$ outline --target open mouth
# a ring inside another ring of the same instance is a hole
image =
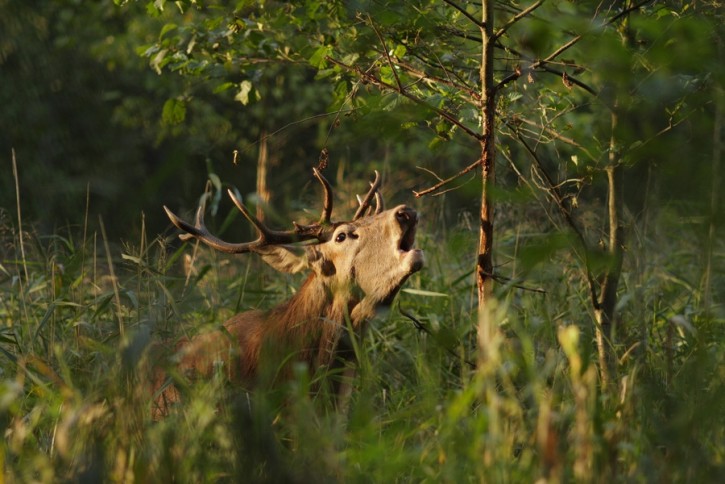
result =
[[[423,251],[419,249],[414,248],[418,216],[415,210],[403,206],[395,215],[400,227],[401,231],[400,239],[398,243],[398,252],[401,258],[405,260],[406,267],[409,275],[418,271],[423,267],[424,263]]]
[[[402,232],[398,247],[401,252],[408,252],[413,249],[413,246],[415,242],[415,238],[417,222],[417,215],[415,211],[406,207],[400,210],[396,214],[396,218],[401,228]]]
[[[415,242],[416,225],[414,224],[407,227],[403,226],[403,233],[399,245],[399,250],[405,252],[412,250]]]

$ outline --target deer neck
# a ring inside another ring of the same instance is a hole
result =
[[[339,329],[345,327],[347,317],[355,329],[363,325],[365,321],[373,317],[375,313],[375,305],[350,285],[330,285],[319,275],[312,273],[306,280],[291,299],[274,309],[270,314],[269,321],[283,331],[299,329],[302,325],[308,332],[317,331],[322,327]]]

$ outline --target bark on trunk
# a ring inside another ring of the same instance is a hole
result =
[[[483,139],[480,144],[481,148],[482,168],[482,191],[480,215],[480,225],[477,272],[478,294],[479,307],[483,308],[491,293],[493,267],[492,258],[493,226],[493,203],[490,196],[490,189],[494,182],[494,136],[495,114],[495,97],[493,79],[493,2],[484,0],[482,19],[483,24],[481,28],[482,36],[481,85],[482,105],[481,110]]]
[[[493,77],[493,58],[494,37],[493,24],[494,20],[493,1],[483,0],[481,33],[482,37],[482,53],[480,73],[482,102],[481,111],[483,137],[481,141],[482,192],[480,214],[479,244],[477,258],[477,281],[479,316],[479,336],[484,354],[492,333],[491,318],[483,316],[492,293],[493,260],[492,256],[494,216],[493,203],[490,190],[495,180],[494,160],[495,146],[495,89]]]
[[[598,307],[594,310],[597,322],[597,330],[596,334],[602,384],[605,388],[612,380],[616,368],[612,346],[613,330],[617,300],[617,290],[623,261],[624,231],[621,220],[622,208],[622,189],[623,182],[621,162],[618,151],[615,132],[617,127],[616,105],[611,115],[612,133],[610,143],[608,165],[606,169],[608,185],[608,230],[609,234],[608,251],[609,260],[601,289]]]

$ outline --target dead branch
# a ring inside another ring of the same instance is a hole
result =
[[[418,198],[438,190],[445,185],[471,171],[477,167],[480,166],[483,161],[483,158],[479,158],[477,161],[469,165],[465,168],[456,174],[446,179],[442,180],[429,188],[419,192],[413,191],[414,196]]]

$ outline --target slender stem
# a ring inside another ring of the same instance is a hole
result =
[[[483,159],[479,157],[479,159],[462,170],[456,174],[446,179],[443,179],[434,185],[424,190],[418,192],[414,191],[414,196],[418,198],[438,190],[449,183],[464,175],[468,173],[477,167],[481,165]]]
[[[518,140],[531,157],[535,164],[538,172],[541,174],[548,186],[548,190],[559,212],[571,229],[576,235],[579,241],[582,251],[585,274],[590,293],[590,300],[595,310],[599,310],[599,298],[596,283],[593,275],[591,272],[590,255],[590,250],[586,241],[584,234],[577,224],[572,215],[565,205],[563,198],[556,187],[556,185],[551,177],[545,169],[543,164],[536,152],[526,141],[517,129],[505,121],[503,122],[512,130]]]
[[[24,247],[24,237],[22,223],[19,183],[19,175],[17,165],[15,150],[14,147],[11,151],[13,174],[15,183],[16,195],[17,216],[18,220],[18,228],[19,244],[21,253],[21,257],[26,281],[29,281],[29,273],[28,273],[26,257]]]
[[[506,22],[503,27],[497,30],[493,38],[494,41],[503,36],[510,27],[523,18],[527,16],[536,9],[543,4],[544,0],[539,0],[533,4],[520,12]]]
[[[448,4],[457,10],[477,26],[482,29],[486,26],[483,22],[477,20],[474,16],[469,13],[463,8],[454,2],[450,0],[443,0]]]
[[[716,219],[719,204],[718,193],[720,189],[720,170],[723,148],[723,133],[725,105],[725,93],[721,85],[715,88],[715,101],[714,105],[715,113],[713,125],[713,145],[711,173],[710,216],[705,253],[705,270],[703,278],[703,300],[705,311],[709,312],[712,304],[712,276],[713,254],[715,244],[716,226]],[[724,49],[723,42],[720,37],[717,42],[717,47],[721,59]]]
[[[368,20],[372,29],[375,33],[381,43],[383,52],[382,52],[386,59],[393,75],[395,79],[399,92],[404,93],[404,88],[396,71],[396,67],[393,62],[389,53],[386,45],[385,40],[382,35],[373,22],[371,17],[368,14]]]
[[[121,299],[118,284],[118,280],[116,277],[110,248],[105,228],[102,217],[99,214],[99,224],[106,254],[107,262],[114,294],[115,310],[115,315],[118,325],[119,335],[122,340],[125,336]]]

